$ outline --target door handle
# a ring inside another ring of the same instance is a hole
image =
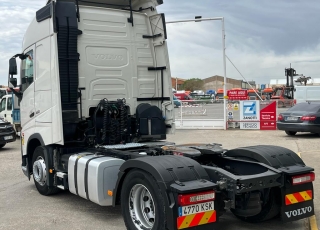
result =
[[[34,115],[34,112],[32,112],[29,116],[31,119]]]
[[[4,114],[4,117],[6,117],[6,114]]]

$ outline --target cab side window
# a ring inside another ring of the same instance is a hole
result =
[[[1,101],[0,108],[0,112],[5,111],[6,103],[6,98],[5,98]]]
[[[22,61],[21,68],[21,88],[22,92],[24,91],[33,83],[34,79],[34,69],[33,54],[33,50],[30,51],[25,54],[29,56],[24,60]]]
[[[7,106],[7,110],[10,111],[12,110],[12,98],[8,98]]]

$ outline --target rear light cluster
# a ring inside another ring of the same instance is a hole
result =
[[[302,121],[315,121],[316,120],[316,116],[303,116],[299,119]]]
[[[282,115],[280,115],[282,114],[278,115],[278,121],[282,121],[284,119]]]
[[[297,185],[311,182],[315,180],[315,173],[311,172],[311,173],[299,175],[297,176],[293,176],[292,179],[292,185]]]
[[[192,193],[194,194],[179,195],[178,198],[178,202],[180,206],[186,206],[194,204],[196,204],[204,202],[211,201],[215,200],[215,192],[213,191],[208,191],[210,192]]]

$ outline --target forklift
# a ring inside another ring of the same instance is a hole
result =
[[[290,68],[286,68],[285,70],[286,80],[286,85],[278,87],[275,87],[273,93],[271,97],[271,100],[277,100],[278,102],[278,106],[279,108],[284,107],[292,107],[294,104],[294,92],[295,90],[293,77],[296,76],[301,76],[300,78],[304,77],[303,76],[303,74],[297,74],[295,69],[291,68],[291,64],[290,63]],[[308,77],[309,79],[311,78],[309,77]]]

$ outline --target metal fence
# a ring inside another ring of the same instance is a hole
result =
[[[242,119],[241,113],[243,113],[243,109],[240,101],[227,101],[227,106],[225,109],[224,106],[223,99],[218,100],[213,98],[210,100],[184,100],[174,101],[175,105],[175,123],[177,129],[224,129],[224,110],[226,110],[227,118],[226,116],[227,125],[227,129],[231,130],[234,129],[259,129],[263,126],[266,130],[270,126],[275,125],[279,113],[283,112],[294,105],[294,100],[272,100],[256,101],[259,105],[259,117],[262,110],[263,110],[273,102],[275,101],[276,105],[275,114],[271,117],[270,112],[265,112],[264,116],[260,118],[252,120],[248,119]],[[243,101],[247,103],[251,101]]]
[[[177,129],[224,129],[224,111],[223,100],[217,100],[214,98],[208,98],[210,99],[194,100],[186,100],[174,101],[175,105],[175,123]]]

